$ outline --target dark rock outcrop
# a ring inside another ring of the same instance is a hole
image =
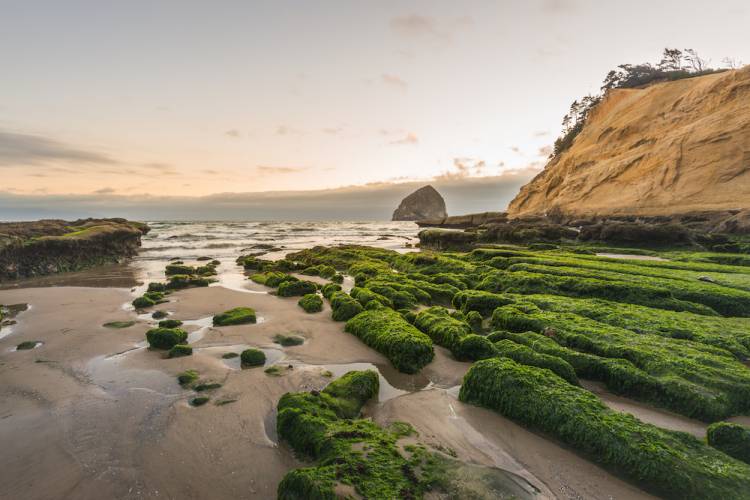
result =
[[[425,219],[443,219],[447,217],[445,202],[440,194],[430,184],[415,191],[402,200],[400,204],[393,214],[392,221],[413,221]]]
[[[80,219],[72,222],[61,220],[42,220],[34,222],[0,223],[0,281],[78,270],[101,264],[116,262],[136,254],[141,242],[141,236],[150,230],[146,224],[117,219]]]
[[[436,227],[454,229],[464,229],[492,223],[497,223],[506,222],[508,218],[506,212],[484,212],[482,213],[443,217],[444,218],[434,218],[415,221],[419,227]]]

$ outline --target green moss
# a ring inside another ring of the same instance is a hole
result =
[[[498,308],[493,315],[493,324],[496,328],[518,332],[529,330],[547,335],[546,339],[529,346],[544,353],[561,357],[572,365],[580,377],[602,380],[614,392],[663,406],[690,417],[713,421],[750,410],[750,372],[727,352],[712,346],[676,339],[635,333],[629,330],[608,325],[574,314],[543,311],[533,304],[522,302]]]
[[[222,384],[214,382],[205,382],[196,385],[192,388],[197,392],[202,392],[210,390],[214,390],[222,387]]]
[[[102,325],[107,328],[117,329],[121,329],[128,328],[132,326],[137,322],[134,321],[111,321],[113,322],[108,322]]]
[[[176,328],[182,325],[182,321],[174,319],[165,319],[167,320],[163,320],[159,321],[158,326],[162,328]]]
[[[483,319],[481,314],[477,311],[471,310],[466,315],[466,321],[475,333],[480,334],[483,332]]]
[[[258,366],[262,366],[266,361],[266,357],[263,351],[254,348],[250,348],[242,352],[240,356],[242,366],[253,367]]]
[[[165,311],[160,311],[154,311],[151,316],[154,319],[159,319],[164,318],[168,316],[168,313]]]
[[[20,343],[16,346],[16,350],[27,350],[34,349],[38,343],[40,341],[25,341]]]
[[[178,380],[179,384],[184,386],[189,385],[198,380],[199,376],[198,372],[194,370],[190,369],[183,372],[178,375]]]
[[[188,345],[184,344],[175,344],[168,352],[168,358],[174,358],[188,356],[192,355],[193,351],[192,347]]]
[[[452,302],[454,307],[461,310],[465,313],[475,311],[484,317],[491,315],[494,310],[498,307],[509,304],[511,301],[502,295],[478,290],[466,290],[456,294]]]
[[[325,285],[321,289],[321,293],[325,299],[330,300],[331,296],[336,292],[342,290],[342,287],[338,284],[334,283],[330,283]]]
[[[344,292],[339,291],[333,293],[329,299],[331,304],[332,312],[332,318],[336,321],[347,321],[360,313],[364,310],[361,304],[350,296]]]
[[[709,426],[707,430],[707,438],[708,444],[732,457],[750,464],[750,428],[742,425],[728,422],[717,422]]]
[[[145,296],[136,298],[132,301],[132,305],[137,309],[142,309],[154,306],[156,302]]]
[[[414,325],[421,331],[428,335],[433,342],[439,345],[447,348],[456,354],[458,345],[462,338],[472,333],[471,327],[465,322],[454,318],[449,314],[448,310],[442,307],[431,307],[416,314],[414,321]]]
[[[304,337],[299,336],[295,335],[284,335],[278,334],[273,337],[274,342],[285,347],[302,345],[305,341]]]
[[[171,275],[167,284],[165,285],[168,290],[176,290],[194,287],[206,287],[212,282],[207,278],[198,276],[177,274],[179,275]]]
[[[394,306],[393,302],[388,298],[373,291],[367,288],[353,287],[349,294],[359,302],[363,307],[367,306],[369,302],[376,301],[387,307],[393,308]]]
[[[151,282],[148,286],[147,291],[150,292],[165,292],[168,290],[165,284],[164,283],[156,282]]]
[[[365,311],[348,320],[345,327],[346,331],[355,335],[366,344],[385,355],[398,370],[407,373],[416,373],[433,359],[434,353],[432,342],[429,337],[404,320],[398,312],[388,309],[378,309],[380,310]]]
[[[208,402],[210,398],[206,396],[198,396],[191,399],[190,402],[191,405],[196,407],[204,405]]]
[[[297,280],[295,281],[283,281],[278,287],[277,294],[282,297],[301,296],[313,294],[317,291],[317,287],[315,283],[309,281]]]
[[[301,274],[315,276],[319,276],[328,279],[332,278],[336,275],[336,271],[334,267],[323,264],[319,264],[321,265],[311,266],[306,268],[301,271]]]
[[[226,354],[225,352],[222,356],[223,359],[230,359],[234,358],[239,357],[239,354],[235,352],[227,352]]]
[[[283,375],[282,374],[282,368],[276,365],[272,365],[264,370],[264,371],[267,375],[275,377]]]
[[[492,343],[486,337],[475,334],[470,334],[461,338],[454,349],[453,353],[456,358],[461,361],[474,361],[491,357],[497,355],[496,350]]]
[[[257,320],[255,311],[251,308],[247,307],[238,307],[213,316],[213,326],[224,326],[256,323]]]
[[[160,349],[170,349],[176,345],[185,343],[187,339],[188,335],[186,331],[176,328],[154,328],[146,331],[146,338],[151,348]]]
[[[323,307],[323,301],[321,297],[315,293],[305,294],[298,302],[298,305],[307,313],[313,313],[322,311]]]
[[[178,275],[190,275],[197,274],[195,268],[186,265],[173,263],[167,265],[165,269],[165,273],[167,276]]]
[[[295,277],[280,271],[269,271],[262,273],[254,274],[250,276],[250,279],[257,283],[265,285],[274,288],[278,287],[283,283],[289,281],[300,281]]]
[[[685,433],[667,431],[640,421],[628,414],[609,410],[596,396],[581,388],[570,384],[548,370],[519,364],[507,358],[494,358],[476,362],[466,374],[460,393],[462,401],[491,408],[505,416],[534,429],[546,432],[594,460],[626,476],[654,494],[668,498],[717,498],[738,499],[745,498],[750,490],[750,468],[746,465],[728,458]]]
[[[564,360],[558,357],[540,353],[537,352],[527,346],[506,339],[497,341],[494,345],[497,354],[515,361],[520,364],[548,369],[563,379],[574,385],[579,385],[578,379],[572,366]]]

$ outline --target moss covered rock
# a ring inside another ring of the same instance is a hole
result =
[[[337,291],[330,296],[330,300],[332,311],[332,318],[336,321],[346,321],[360,313],[364,310],[361,304],[349,295],[342,291]]]
[[[150,346],[151,347],[157,349],[170,349],[176,345],[185,343],[189,334],[183,330],[178,328],[155,328],[147,331],[146,334],[146,338]]]
[[[240,356],[242,366],[250,367],[261,366],[265,364],[266,357],[263,351],[254,348],[250,348],[242,352]]]
[[[345,328],[346,331],[355,335],[366,344],[385,355],[398,370],[407,373],[415,373],[434,359],[434,352],[432,342],[430,338],[403,319],[400,314],[390,309],[384,308],[383,309],[364,311],[347,321]]]
[[[257,320],[255,311],[251,308],[247,307],[238,307],[213,316],[213,326],[224,326],[255,323]]]
[[[168,358],[174,358],[188,356],[192,355],[193,351],[192,347],[188,345],[184,344],[175,344],[168,352]]]
[[[177,378],[180,385],[186,386],[198,380],[199,376],[198,371],[190,369],[179,374]]]
[[[167,320],[163,320],[159,321],[158,326],[162,328],[176,328],[182,325],[182,321],[174,319],[165,319]]]
[[[717,422],[710,425],[707,430],[707,439],[709,444],[715,448],[720,450],[730,456],[750,464],[750,428],[742,425],[728,422]]]
[[[301,296],[311,294],[315,294],[317,287],[315,283],[309,281],[297,280],[295,281],[283,281],[278,287],[277,294],[282,297]]]
[[[315,293],[305,294],[298,302],[298,305],[304,309],[308,313],[313,313],[322,311],[323,305],[323,301],[321,297]]]
[[[459,396],[462,401],[487,407],[526,426],[549,434],[596,461],[626,476],[648,491],[659,496],[676,499],[699,498],[716,498],[745,499],[750,488],[750,467],[713,449],[687,433],[667,431],[638,420],[631,415],[610,410],[593,394],[564,380],[548,370],[519,364],[507,358],[493,358],[476,362],[466,374]]]

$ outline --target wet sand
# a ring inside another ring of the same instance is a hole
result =
[[[451,393],[470,365],[453,360],[445,349],[437,348],[435,361],[416,375],[398,374],[383,356],[343,331],[343,323],[332,322],[327,303],[322,313],[306,314],[294,299],[272,296],[265,287],[249,281],[238,281],[234,290],[218,286],[180,291],[170,295],[170,302],[154,307],[186,322],[195,354],[171,360],[145,347],[144,332],[156,322],[147,315],[138,316],[128,305],[134,296],[129,289],[72,287],[0,289],[0,303],[30,303],[31,309],[19,314],[11,334],[0,340],[0,441],[5,446],[0,462],[3,497],[31,499],[56,498],[274,498],[277,484],[288,470],[301,465],[275,435],[275,405],[284,392],[322,388],[331,380],[323,373],[328,369],[336,376],[351,369],[378,368],[382,378],[380,401],[368,405],[365,412],[380,422],[402,420],[412,423],[425,441],[439,450],[453,449],[463,461],[505,469],[532,484],[546,497],[573,498],[648,498],[644,493],[565,449],[510,422],[495,413],[462,404]],[[224,352],[238,352],[249,346],[263,348],[280,368],[280,376],[267,375],[262,368],[241,369],[236,361],[221,359]],[[196,369],[203,381],[222,383],[222,387],[206,392],[210,403],[196,408],[187,403],[197,393],[179,386],[175,376],[186,369]],[[258,312],[259,324],[214,328],[209,324],[211,315],[238,306],[251,306]],[[304,336],[301,346],[281,347],[272,340],[278,334]],[[28,340],[42,341],[40,348],[14,352],[15,344]],[[138,320],[132,327],[121,329],[104,328],[104,322]]]

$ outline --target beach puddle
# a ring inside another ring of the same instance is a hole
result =
[[[596,395],[611,409],[616,411],[630,414],[642,421],[666,429],[685,432],[689,433],[699,438],[704,438],[706,434],[707,423],[692,419],[630,399],[613,394],[607,390],[603,383],[592,381],[580,380],[582,386]]]
[[[142,391],[165,396],[181,396],[182,392],[176,378],[158,370],[126,366],[127,358],[120,356],[97,356],[87,363],[85,371],[91,382],[109,393],[116,394],[124,392]]]
[[[430,388],[432,383],[424,376],[419,374],[409,375],[398,372],[396,369],[389,365],[377,365],[370,363],[349,363],[345,364],[301,365],[305,367],[316,367],[329,371],[333,374],[333,378],[337,378],[351,371],[373,370],[378,373],[380,385],[379,389],[378,400],[381,403],[402,395]]]
[[[0,322],[0,340],[12,334],[17,321],[15,318],[21,314],[31,309],[30,305],[24,303],[22,304],[4,305],[0,306],[2,309],[2,319]]]

